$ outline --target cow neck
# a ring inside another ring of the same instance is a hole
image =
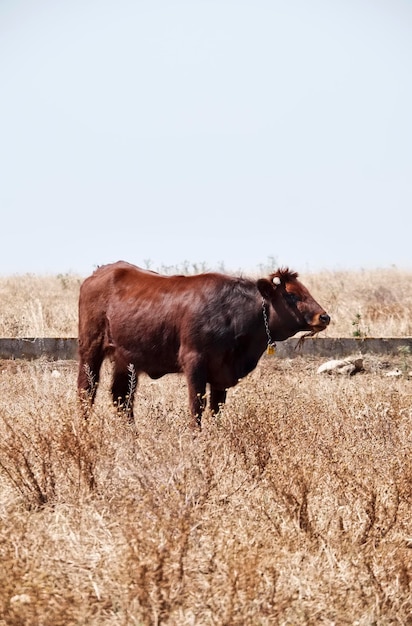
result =
[[[267,344],[267,353],[269,354],[273,354],[275,350],[275,343],[272,338],[271,335],[269,327],[268,316],[266,309],[266,302],[264,298],[262,298],[262,310],[264,323],[267,337],[268,341]]]

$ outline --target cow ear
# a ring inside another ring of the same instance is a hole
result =
[[[271,299],[273,296],[277,285],[275,284],[270,280],[264,278],[257,280],[257,286],[259,291],[263,297],[267,299]]]

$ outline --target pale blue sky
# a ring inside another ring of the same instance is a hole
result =
[[[1,217],[0,274],[77,272],[87,275],[98,265],[120,259],[143,265],[150,259],[153,268],[191,262],[252,272],[270,257],[303,273],[308,271],[389,267],[412,269],[412,1],[408,0],[145,0],[0,0],[0,197]]]

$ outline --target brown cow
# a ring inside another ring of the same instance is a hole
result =
[[[78,383],[79,395],[93,402],[101,366],[105,357],[111,357],[113,364],[112,394],[114,402],[125,409],[133,422],[133,398],[136,384],[131,385],[131,374],[137,380],[139,374],[144,372],[154,379],[169,373],[183,372],[187,380],[193,425],[200,426],[205,403],[206,385],[210,386],[210,409],[216,414],[226,398],[226,391],[255,368],[266,347],[277,341],[282,341],[300,331],[309,331],[312,335],[325,329],[330,321],[330,317],[298,279],[298,274],[287,269],[279,269],[268,277],[255,280],[216,273],[207,273],[189,276],[164,276],[121,261],[100,267],[81,284],[79,303],[79,364]]]

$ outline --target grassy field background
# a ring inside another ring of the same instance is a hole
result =
[[[294,359],[262,358],[256,370],[228,393],[228,403],[217,419],[206,412],[202,432],[196,435],[189,428],[185,379],[173,374],[155,382],[142,376],[136,394],[136,426],[131,426],[112,408],[109,391],[110,365],[105,365],[95,407],[86,422],[81,418],[76,396],[77,362],[0,361],[0,626],[126,625],[288,625],[305,624],[368,625],[411,624],[412,607],[412,404],[412,356],[404,352],[383,357],[365,356],[364,372],[351,376],[317,374],[320,358],[298,356]],[[301,275],[301,279],[333,318],[326,336],[411,336],[412,303],[411,274],[392,269],[369,272]],[[82,278],[70,275],[44,277],[26,276],[0,278],[2,306],[0,336],[77,336],[77,290]],[[396,366],[400,376],[387,376]]]
[[[324,272],[316,274],[306,274],[300,271],[300,279],[310,290],[315,298],[328,312],[332,319],[331,326],[321,335],[331,337],[351,337],[356,333],[361,336],[380,337],[403,337],[412,335],[412,272],[392,268],[355,272]],[[80,283],[85,277],[70,274],[45,276],[28,275],[0,276],[0,295],[2,304],[0,318],[0,337],[77,337],[77,306]],[[190,271],[189,266],[161,268],[176,273]],[[256,277],[268,275],[275,267],[262,266]]]

